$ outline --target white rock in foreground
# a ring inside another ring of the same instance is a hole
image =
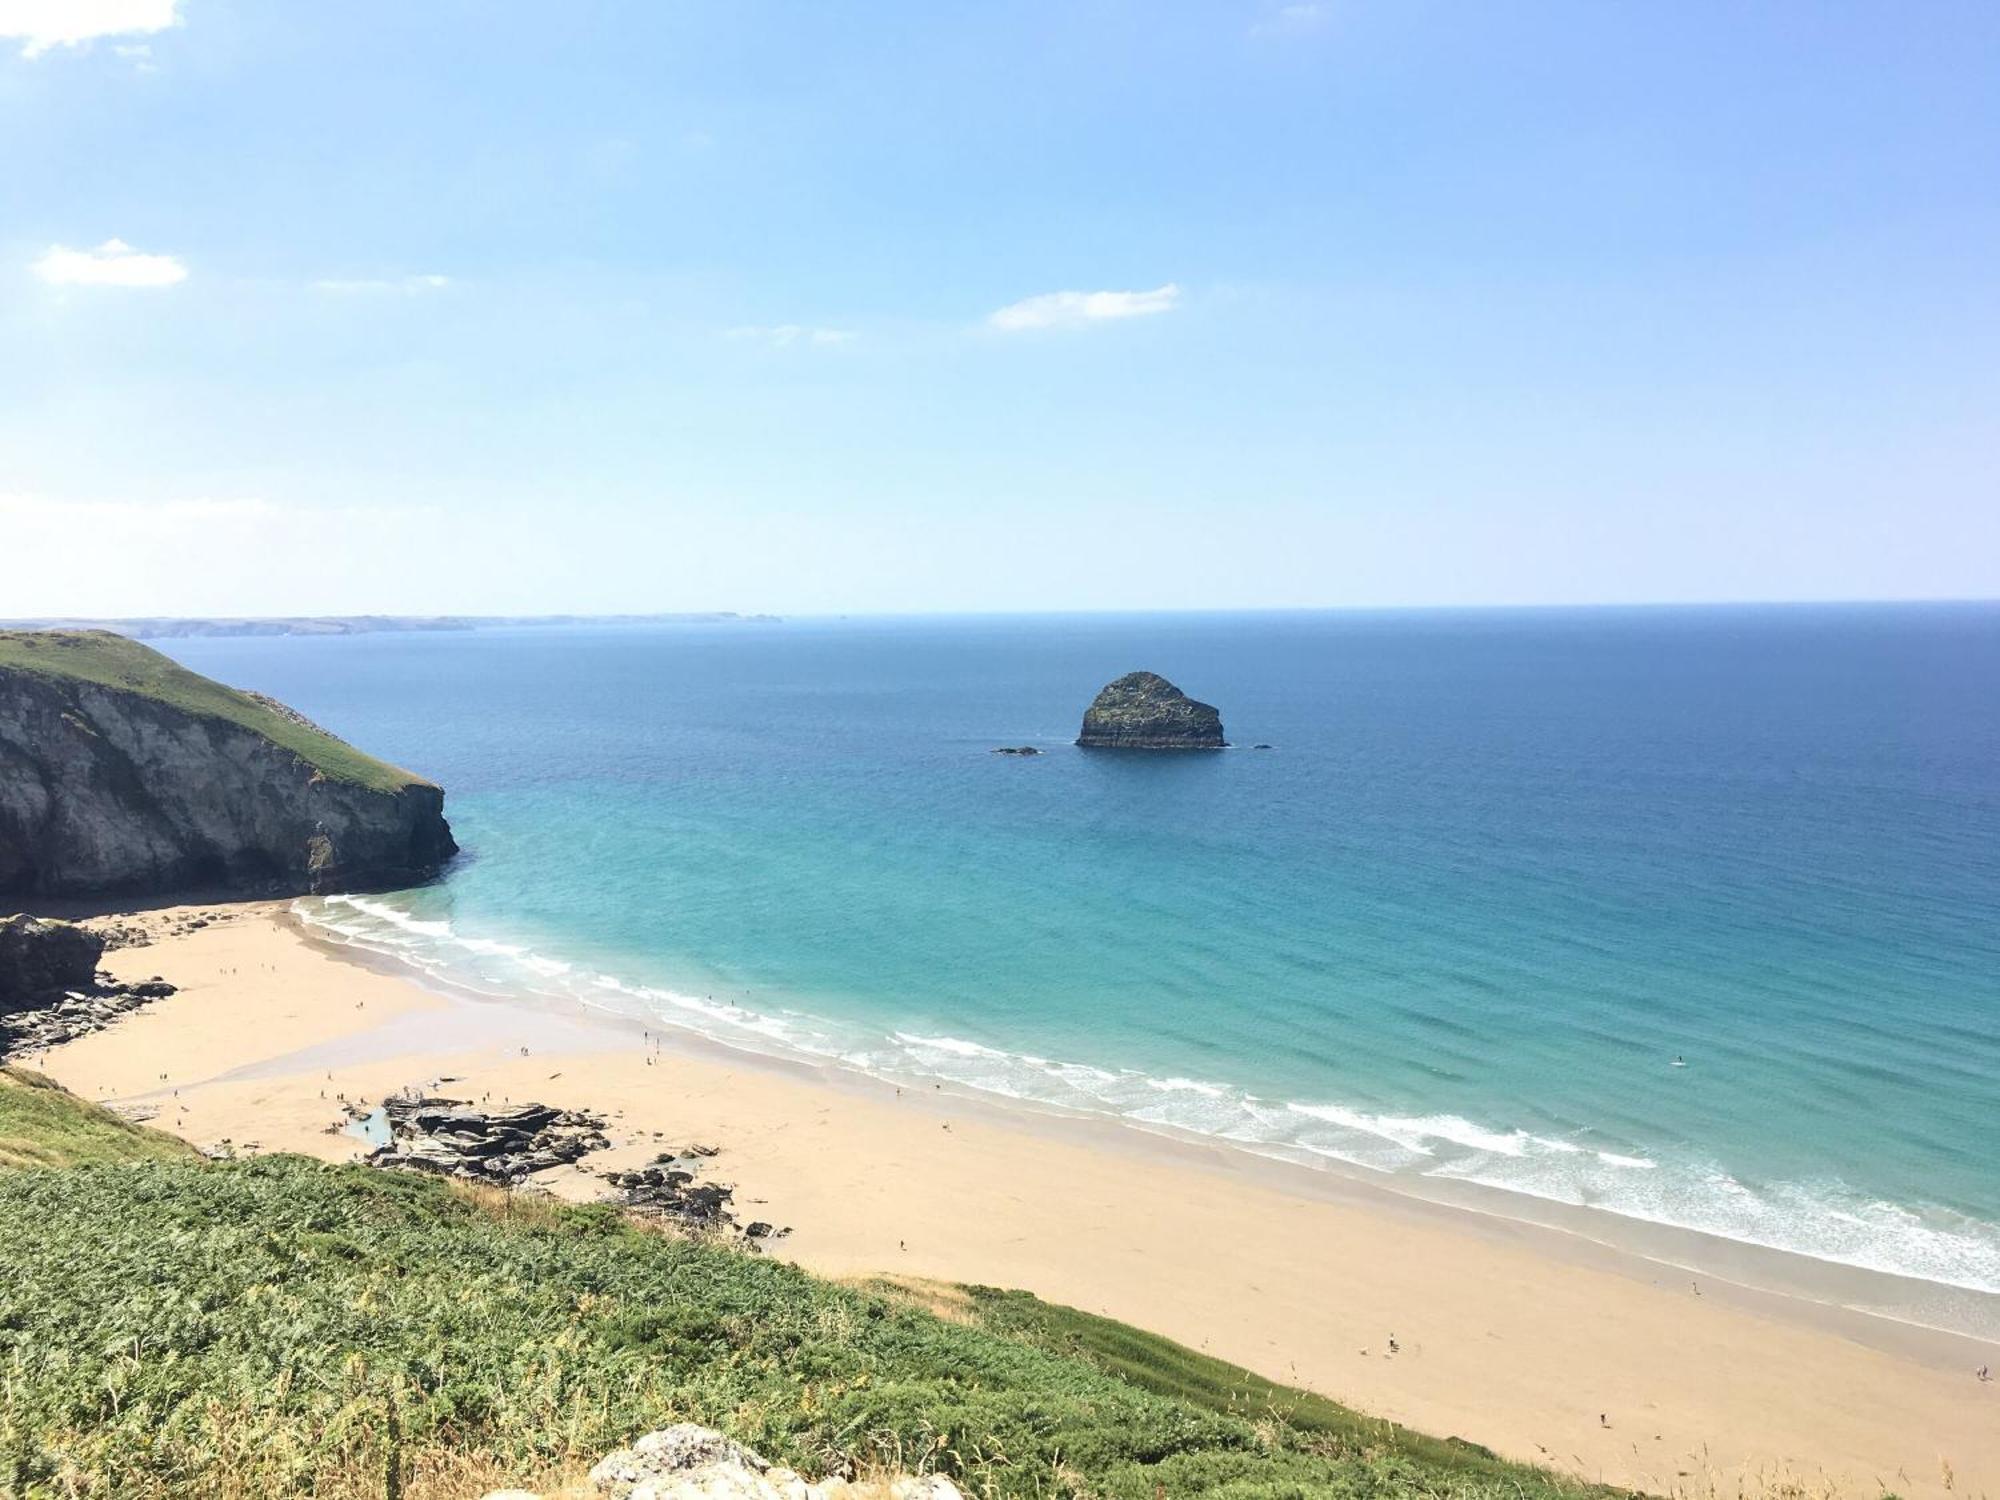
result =
[[[649,1434],[602,1459],[588,1477],[597,1494],[613,1500],[965,1500],[956,1485],[941,1476],[904,1476],[880,1482],[852,1483],[835,1476],[814,1484],[788,1469],[773,1467],[763,1458],[716,1431],[691,1424],[678,1424]],[[526,1492],[510,1490],[490,1493],[484,1500],[538,1500]]]

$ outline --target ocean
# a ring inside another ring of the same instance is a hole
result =
[[[192,668],[279,697],[355,743],[443,782],[463,859],[427,889],[299,903],[328,932],[482,991],[570,999],[753,1050],[1094,1114],[1408,1186],[1479,1184],[1526,1204],[1565,1204],[1957,1287],[2000,1292],[2000,605],[1925,605],[857,619],[161,642]],[[1234,750],[1150,755],[1073,749],[1081,712],[1104,681],[1144,667],[1220,707]]]

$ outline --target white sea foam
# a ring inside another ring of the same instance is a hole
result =
[[[1174,1093],[1194,1093],[1213,1098],[1223,1097],[1227,1092],[1224,1086],[1180,1077],[1154,1078],[1148,1077],[1144,1081],[1147,1086],[1163,1092]]]
[[[1571,1155],[1579,1149],[1569,1143],[1541,1138],[1521,1130],[1501,1131],[1484,1127],[1456,1115],[1403,1116],[1375,1114],[1336,1104],[1312,1104],[1293,1102],[1286,1107],[1293,1112],[1388,1140],[1422,1157],[1435,1157],[1440,1144],[1516,1158],[1537,1150]]]
[[[1657,1156],[1477,1121],[1456,1113],[1402,1114],[1333,1101],[1271,1101],[1221,1082],[1018,1053],[963,1037],[896,1031],[883,1033],[793,1011],[769,1012],[591,971],[504,938],[458,933],[448,920],[415,916],[390,898],[344,895],[299,902],[294,911],[332,936],[478,988],[561,997],[652,1024],[678,1025],[716,1040],[764,1053],[840,1063],[892,1081],[942,1081],[995,1096],[1125,1119],[1139,1126],[1197,1135],[1297,1161],[1334,1161],[1377,1172],[1461,1181],[1857,1266],[1978,1290],[2000,1292],[2000,1227],[1938,1209],[1921,1210],[1858,1196],[1837,1182],[1749,1186],[1717,1164]]]
[[[380,900],[354,895],[337,895],[324,898],[328,905],[346,907],[374,918],[399,931],[422,937],[453,939],[455,935],[449,923],[442,921],[427,921],[416,918]]]
[[[932,1037],[893,1031],[892,1036],[898,1041],[913,1048],[968,1057],[1007,1058],[1014,1055],[973,1042],[953,1037]],[[1023,1056],[1018,1059],[1026,1063],[1030,1060]]]

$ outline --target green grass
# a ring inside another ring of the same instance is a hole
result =
[[[228,687],[193,672],[139,642],[107,631],[44,631],[0,630],[0,671],[14,669],[58,679],[79,681],[141,695],[197,717],[224,721],[254,731],[295,754],[329,778],[391,793],[423,779],[369,756],[324,731],[276,709],[254,695]]]
[[[138,1161],[191,1159],[197,1156],[195,1149],[175,1137],[130,1123],[108,1110],[75,1097],[38,1073],[0,1064],[0,1168],[57,1167]]]
[[[604,1452],[670,1420],[701,1421],[807,1473],[880,1466],[947,1471],[974,1496],[1295,1500],[1331,1495],[1361,1500],[1572,1500],[1601,1492],[1404,1434],[1127,1329],[1008,1294],[974,1291],[971,1323],[939,1317],[899,1296],[821,1280],[774,1260],[637,1227],[612,1211],[454,1189],[435,1179],[277,1157],[233,1163],[150,1162],[0,1174],[0,1493],[33,1497],[374,1496],[450,1500],[507,1480],[532,1486],[575,1474]]]
[[[1362,1414],[1318,1395],[1274,1383],[1249,1371],[1123,1323],[1043,1301],[1026,1292],[971,1285],[962,1289],[981,1326],[1088,1363],[1136,1387],[1210,1410],[1258,1421],[1274,1414],[1292,1431],[1353,1450],[1374,1449],[1396,1453],[1429,1467],[1501,1479],[1521,1472],[1482,1446],[1454,1437],[1438,1438]]]

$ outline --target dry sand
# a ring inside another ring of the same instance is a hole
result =
[[[441,1091],[463,1098],[534,1099],[611,1115],[614,1148],[548,1184],[572,1196],[596,1191],[593,1173],[699,1140],[721,1147],[711,1176],[735,1184],[739,1213],[794,1228],[776,1251],[826,1274],[884,1273],[1011,1286],[1130,1322],[1381,1416],[1619,1485],[1707,1494],[1787,1480],[1857,1495],[2000,1495],[2000,1386],[1973,1378],[1999,1347],[1706,1279],[1569,1235],[1110,1125],[1037,1117],[960,1098],[747,1058],[609,1020],[430,992],[307,937],[275,906],[240,906],[189,932],[187,910],[144,916],[163,937],[106,959],[121,979],[164,974],[182,993],[47,1056],[46,1071],[84,1096],[157,1106],[155,1123],[196,1141],[351,1159],[361,1143],[337,1130],[342,1102],[453,1077]]]

